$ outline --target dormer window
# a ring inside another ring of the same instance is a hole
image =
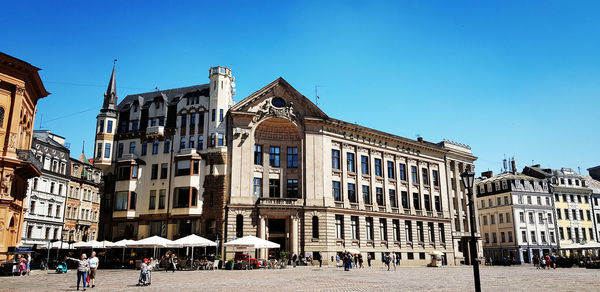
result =
[[[133,108],[133,112],[137,112],[137,108],[138,109],[136,105],[134,105]]]
[[[155,108],[158,109],[160,108],[160,103],[158,100],[155,104]]]

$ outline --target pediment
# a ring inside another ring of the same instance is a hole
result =
[[[307,117],[326,119],[329,117],[326,114],[307,98],[301,94],[286,81],[280,77],[261,89],[255,92],[232,107],[229,112],[238,113],[250,113],[256,116],[252,119],[257,121],[270,116],[295,120],[301,120]]]

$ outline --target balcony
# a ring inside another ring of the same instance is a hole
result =
[[[297,198],[272,198],[264,197],[258,199],[257,203],[259,206],[280,207],[297,207],[301,206],[302,202],[302,201]]]
[[[17,171],[22,177],[27,178],[35,177],[41,175],[41,171],[43,167],[42,163],[36,158],[32,151],[29,150],[17,149],[16,153],[18,158],[23,162],[22,166],[18,167]]]
[[[122,154],[120,158],[117,158],[118,163],[119,162],[126,161],[131,161],[136,159],[137,157],[136,155],[131,153],[126,153],[128,154]]]
[[[150,126],[152,127],[147,127],[146,131],[146,135],[149,137],[159,137],[164,136],[164,126]]]

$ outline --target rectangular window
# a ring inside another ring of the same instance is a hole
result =
[[[502,213],[500,214],[498,214],[499,220],[499,224],[505,223],[504,222],[504,217]]]
[[[129,153],[131,154],[135,154],[136,143],[134,142],[130,142],[129,149]]]
[[[168,175],[168,165],[167,163],[163,163],[162,165],[161,163],[161,173],[160,178],[162,179],[166,179]]]
[[[382,172],[381,159],[376,158],[374,159],[375,175],[380,177],[382,176]]]
[[[186,114],[182,114],[181,117],[181,127],[183,128],[187,126],[187,116]]]
[[[386,241],[388,240],[387,227],[387,221],[385,218],[381,218],[379,219],[380,227],[380,236],[382,241]]]
[[[401,191],[402,208],[403,207],[405,209],[410,209],[410,205],[408,195],[409,194],[405,191]]]
[[[189,125],[192,127],[195,126],[196,118],[196,117],[195,113],[191,113],[190,116],[190,121]]]
[[[424,197],[424,206],[426,210],[427,211],[431,211],[431,205],[430,196],[429,194],[425,194]]]
[[[347,184],[348,190],[348,196],[349,202],[354,203],[358,203],[356,195],[355,186],[355,184],[353,183],[349,183]]]
[[[434,228],[434,223],[432,222],[428,222],[428,238],[429,242],[435,242],[435,240],[434,233],[435,235]]]
[[[530,236],[532,244],[533,243],[537,243],[537,238],[535,232],[536,231],[531,231]]]
[[[400,165],[399,163],[399,176],[400,180],[405,181],[406,181],[406,165],[401,163]]]
[[[332,169],[340,169],[340,151],[335,149],[332,149],[331,154],[332,152]]]
[[[215,122],[216,118],[216,109],[212,109],[211,114],[211,121],[214,122]]]
[[[117,180],[129,180],[130,178],[130,174],[131,170],[130,166],[121,166],[117,168]]]
[[[490,224],[495,224],[495,215],[490,215]]]
[[[505,232],[501,232],[500,235],[501,233],[501,241],[502,243],[506,242]]]
[[[186,208],[190,206],[190,187],[179,187],[174,189],[174,194],[173,207],[176,208]]]
[[[393,179],[395,178],[394,163],[392,161],[388,161],[387,163],[388,177],[388,178]]]
[[[424,237],[423,222],[421,221],[417,221],[417,230],[418,242],[424,242]]]
[[[429,185],[428,171],[427,168],[422,168],[422,180],[425,185]]]
[[[154,210],[156,206],[156,190],[152,190],[150,191],[149,202],[149,209]]]
[[[416,211],[417,210],[421,210],[420,202],[420,198],[418,193],[413,193],[413,205]]]
[[[365,155],[361,156],[361,173],[365,175],[368,175],[369,173],[369,163],[368,156],[363,156]]]
[[[400,241],[400,232],[399,221],[398,219],[394,219],[392,220],[393,234],[393,240],[396,242]]]
[[[412,182],[413,184],[417,184],[419,183],[418,178],[418,174],[417,167],[415,166],[411,166],[411,172]]]
[[[254,197],[262,197],[262,178],[254,178],[253,181],[253,193]]]
[[[219,109],[219,121],[220,121],[222,122],[224,118],[224,111],[223,109]]]
[[[492,235],[492,243],[497,243],[497,236],[496,232],[493,232]]]
[[[104,157],[106,158],[110,158],[111,150],[111,145],[110,143],[106,143],[105,146]]]
[[[180,140],[180,150],[185,149],[186,147],[186,139],[185,137],[181,137]]]
[[[432,177],[433,185],[437,187],[438,185],[439,187],[439,178],[438,171],[436,170],[432,170]]]
[[[287,198],[299,198],[298,185],[298,180],[296,179],[288,179],[287,182]]]
[[[224,135],[222,133],[218,133],[218,146],[224,146]]]
[[[336,236],[336,238],[340,239],[344,239],[344,220],[343,215],[335,215]]]
[[[97,143],[96,152],[96,158],[101,158],[102,154],[102,143]]]
[[[297,168],[298,166],[298,148],[296,147],[288,147],[287,150],[287,168]]]
[[[164,209],[165,207],[166,191],[167,190],[163,189],[159,191],[159,198],[158,205],[158,209]]]
[[[178,160],[176,164],[176,176],[181,176],[190,175],[191,173],[191,160]]]
[[[154,155],[158,154],[159,142],[160,141],[154,141],[153,144],[152,154]]]
[[[190,138],[189,136],[189,140],[188,144],[189,146],[188,148],[194,149],[195,147],[195,139],[192,135]]]
[[[280,148],[277,146],[270,146],[269,153],[269,163],[271,167],[280,167]]]
[[[198,135],[198,142],[197,149],[200,150],[204,149],[204,136],[200,135],[199,137]]]
[[[115,203],[114,210],[117,211],[122,211],[127,210],[128,193],[127,191],[124,191],[120,192],[116,192],[115,195]]]
[[[164,151],[162,152],[167,153],[171,152],[170,151],[170,147],[171,141],[172,140],[166,139],[164,143]]]
[[[342,200],[340,188],[340,182],[336,181],[332,181],[332,194],[335,201],[341,202]]]
[[[366,233],[367,239],[368,241],[372,241],[374,236],[373,235],[373,218],[371,217],[366,217]]]
[[[405,223],[405,237],[407,242],[411,242],[413,241],[412,228],[412,224],[410,220],[406,220]]]
[[[385,206],[385,201],[383,192],[383,188],[377,187],[376,188],[376,196],[377,204],[380,206]]]
[[[145,140],[142,144],[141,155],[143,156],[147,154],[147,143]]]
[[[280,196],[280,180],[278,179],[269,179],[269,197],[274,198],[279,198]]]
[[[109,121],[111,120],[107,121],[107,129],[106,133],[110,133],[108,134],[112,133],[113,121]]]
[[[370,187],[367,185],[363,185],[362,187],[362,191],[364,204],[371,204],[370,191]]]
[[[263,161],[262,146],[263,145],[255,145],[254,148],[254,164],[257,165],[262,165]]]
[[[354,153],[347,153],[347,171],[350,172],[355,172],[355,162],[354,157],[355,159]]]
[[[158,178],[158,164],[152,164],[151,175],[151,179],[153,179],[153,180]]]
[[[444,223],[438,223],[438,227],[439,237],[441,242],[444,243],[446,242],[445,237],[445,230]]]
[[[359,239],[359,220],[358,216],[351,216],[351,235],[352,239],[356,240]]]
[[[396,194],[395,190],[391,189],[389,189],[389,196],[390,206],[394,208],[396,208],[398,207],[397,202]]]
[[[521,237],[522,235],[522,241],[526,243],[527,242],[528,242],[526,231],[522,231]]]

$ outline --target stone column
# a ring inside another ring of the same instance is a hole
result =
[[[299,216],[295,215],[291,217],[291,225],[292,223],[291,230],[290,238],[291,242],[291,248],[292,252],[298,254],[298,217]]]
[[[259,238],[263,239],[267,239],[266,236],[266,219],[264,215],[259,215]],[[259,258],[264,259],[266,259],[266,249],[260,249],[259,252]]]

